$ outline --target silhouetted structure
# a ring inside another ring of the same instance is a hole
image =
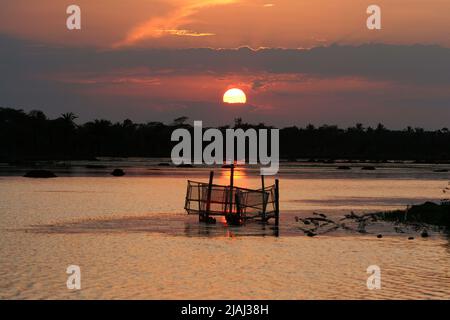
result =
[[[267,187],[264,186],[264,177],[262,176],[262,189],[251,189],[234,186],[234,166],[231,166],[230,183],[228,186],[218,185],[213,184],[213,178],[214,174],[211,170],[209,183],[188,181],[188,185],[185,202],[185,209],[188,214],[192,214],[199,215],[199,222],[216,223],[214,216],[225,216],[227,222],[231,225],[241,225],[250,220],[257,220],[265,223],[274,217],[276,227],[279,223],[279,208],[278,179],[275,180],[275,185]]]

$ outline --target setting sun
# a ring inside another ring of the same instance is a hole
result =
[[[231,104],[245,104],[247,100],[245,93],[244,93],[241,89],[233,88],[226,91],[223,97],[223,102]]]

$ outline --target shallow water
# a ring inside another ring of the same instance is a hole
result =
[[[361,212],[399,208],[426,200],[438,201],[442,196],[442,188],[447,185],[448,174],[435,175],[421,166],[405,168],[388,168],[369,173],[354,170],[349,173],[334,172],[332,167],[283,168],[281,172],[281,225],[276,238],[273,226],[251,225],[233,229],[220,222],[214,226],[199,225],[194,217],[188,217],[183,213],[186,179],[206,181],[207,169],[186,170],[130,167],[135,173],[117,179],[100,173],[91,175],[78,173],[47,180],[27,179],[13,175],[0,177],[0,298],[45,298],[72,299],[76,298],[213,299],[309,299],[313,298],[336,299],[355,299],[450,298],[450,249],[447,237],[437,232],[425,240],[416,234],[386,234],[382,239],[376,239],[375,234],[335,233],[309,238],[299,231],[294,218],[298,215],[310,215],[314,210],[336,218],[350,211]],[[72,292],[66,288],[66,267],[72,264],[80,265],[82,275],[82,290]],[[368,290],[366,284],[368,275],[366,270],[369,265],[377,265],[381,268],[382,286],[380,290]],[[254,170],[238,170],[236,184],[247,187],[257,187],[260,181]],[[217,170],[215,183],[227,183],[227,170]],[[150,174],[139,174],[142,170],[158,172]],[[412,235],[416,240],[406,240]]]

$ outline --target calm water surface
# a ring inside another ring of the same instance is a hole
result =
[[[127,176],[120,178],[109,177],[101,172],[87,175],[83,170],[62,170],[59,178],[47,180],[31,180],[12,174],[0,178],[0,298],[44,298],[73,299],[77,298],[176,299],[307,299],[315,298],[336,299],[355,299],[450,298],[450,241],[441,233],[425,239],[415,236],[415,240],[407,241],[407,235],[389,234],[379,240],[372,234],[363,235],[348,233],[329,234],[312,238],[303,236],[296,228],[295,215],[310,215],[314,210],[336,218],[350,211],[360,212],[398,208],[428,200],[438,201],[442,196],[442,188],[447,185],[448,174],[437,175],[422,167],[385,168],[369,173],[355,170],[343,173],[329,167],[283,167],[281,174],[281,199],[282,219],[278,238],[272,235],[273,227],[256,225],[230,229],[220,221],[216,226],[200,226],[194,217],[187,217],[182,210],[187,179],[206,181],[207,169],[181,171],[177,169],[144,168],[130,165]],[[82,291],[69,291],[66,287],[66,267],[72,264],[80,265],[82,274]],[[368,265],[379,265],[382,271],[382,290],[370,291],[366,286]],[[259,179],[253,170],[238,170],[236,184],[248,187],[259,187]],[[216,183],[226,183],[229,177],[227,170],[217,170]]]

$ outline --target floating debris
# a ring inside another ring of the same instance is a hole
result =
[[[171,166],[170,163],[164,162],[162,162],[158,164],[158,166],[165,167],[170,167]]]
[[[382,238],[384,234],[378,233],[382,230],[386,230],[386,227],[390,227],[393,232],[402,234],[414,232],[425,238],[430,236],[429,230],[440,232],[450,229],[450,204],[446,202],[439,204],[427,202],[426,203],[409,207],[405,210],[398,210],[385,212],[369,213],[358,215],[352,212],[337,220],[330,219],[325,214],[314,212],[312,216],[304,218],[298,217],[294,218],[299,225],[299,229],[307,235],[311,233],[315,235],[320,235],[337,230],[341,230],[365,234],[376,234],[378,238]],[[415,237],[409,237],[412,241]]]
[[[125,172],[121,169],[114,169],[111,173],[111,175],[116,177],[120,177],[125,175]]]
[[[24,177],[31,178],[53,178],[57,177],[53,172],[46,170],[31,170],[24,175]]]

